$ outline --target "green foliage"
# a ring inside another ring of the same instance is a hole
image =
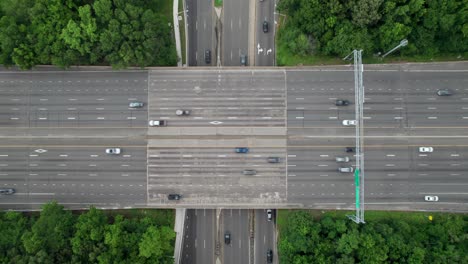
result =
[[[87,64],[96,65],[109,64],[116,68],[124,68],[130,66],[163,66],[174,65],[178,62],[172,35],[172,27],[168,26],[171,21],[172,16],[161,12],[159,6],[167,13],[167,4],[159,0],[146,1],[136,0],[101,0],[93,1],[71,0],[2,0],[0,4],[0,63],[7,66],[15,64],[23,69],[29,69],[38,64],[52,64],[62,67],[79,64]]]
[[[168,219],[173,219],[173,210],[145,210],[134,213],[132,218],[127,218],[113,212],[109,218],[105,212],[92,207],[89,211],[76,216],[69,211],[64,210],[63,206],[54,202],[44,205],[38,217],[33,216],[29,218],[15,212],[0,213],[0,263],[105,263],[126,263],[130,264],[137,263],[145,264],[160,263],[171,263],[175,238],[175,234],[172,227],[173,223],[169,223]]]
[[[451,214],[437,214],[432,222],[425,217],[423,222],[420,218],[410,218],[411,212],[405,215],[392,217],[383,216],[379,218],[374,217],[365,224],[358,225],[340,215],[333,216],[329,215],[316,219],[307,211],[300,211],[290,211],[286,214],[279,212],[278,217],[278,223],[280,230],[279,248],[280,262],[285,263],[410,263],[467,263],[468,259],[466,253],[468,245],[468,216]]]
[[[278,2],[278,10],[287,16],[285,24],[280,24],[280,29],[278,33],[278,47],[284,51],[278,53],[278,59],[280,63],[284,60],[281,56],[342,56],[348,54],[354,49],[363,49],[365,54],[370,57],[379,52],[386,52],[395,46],[403,39],[408,39],[409,45],[398,52],[406,56],[436,56],[442,54],[460,54],[464,55],[468,53],[468,5],[466,0],[331,0],[283,0]],[[303,43],[304,39],[308,42],[309,48]],[[297,36],[301,36],[300,41]]]

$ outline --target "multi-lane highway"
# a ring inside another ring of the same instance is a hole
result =
[[[82,208],[92,204],[102,207],[118,207],[146,205],[146,146],[147,114],[146,109],[128,109],[129,101],[138,101],[147,102],[147,73],[142,71],[110,72],[98,72],[80,71],[70,72],[58,71],[36,72],[12,72],[1,72],[0,85],[0,132],[0,178],[1,186],[7,186],[17,189],[14,195],[1,197],[1,208],[34,209],[48,201],[55,200],[71,208]],[[109,155],[104,152],[108,147],[118,147],[122,149],[121,155]]]
[[[354,192],[352,174],[337,172],[340,166],[353,167],[354,153],[346,153],[343,148],[354,145],[354,128],[341,125],[343,119],[354,119],[353,76],[349,66],[335,68],[274,70],[199,70],[181,71],[167,70],[114,72],[56,71],[20,73],[12,71],[2,72],[0,118],[2,127],[0,172],[3,186],[17,187],[18,193],[3,199],[4,206],[31,207],[29,203],[37,197],[53,197],[64,202],[74,201],[77,205],[76,194],[83,195],[83,204],[93,203],[171,206],[229,205],[234,204],[272,206],[300,205],[324,208],[352,208]],[[366,204],[369,208],[420,209],[435,208],[461,210],[466,207],[466,194],[463,190],[467,168],[466,156],[468,116],[465,111],[468,98],[464,64],[447,64],[436,69],[431,65],[366,66],[365,75],[366,99],[365,108],[365,139]],[[169,127],[147,129],[147,119],[166,120]],[[121,147],[123,155],[111,156],[104,154],[107,147]],[[166,200],[168,193],[182,193],[185,199],[175,202]],[[450,88],[454,94],[444,97],[435,95],[438,88]],[[128,109],[130,101],[142,101],[146,105],[141,109]],[[439,195],[438,203],[424,202],[424,195]],[[190,116],[175,116],[176,109],[187,109],[192,111]],[[334,106],[335,99],[351,100],[350,106]],[[419,146],[432,146],[434,153],[418,153]],[[349,157],[351,162],[340,164],[335,162],[335,157]],[[248,154],[235,153],[235,147],[249,147]],[[276,164],[267,163],[267,157],[280,157],[281,162]],[[256,175],[244,175],[243,170],[255,170]],[[135,198],[129,203],[128,196]]]

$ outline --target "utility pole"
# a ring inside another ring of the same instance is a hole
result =
[[[355,197],[356,211],[355,215],[348,215],[348,217],[356,223],[365,223],[364,218],[364,147],[364,123],[363,114],[364,94],[363,77],[362,50],[354,50],[342,60],[350,60],[354,57],[354,70],[355,92],[355,111],[356,125],[355,129],[356,139],[356,165],[354,174],[355,184]]]

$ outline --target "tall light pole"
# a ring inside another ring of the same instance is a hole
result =
[[[383,55],[381,57],[383,58],[387,56],[388,55],[401,47],[403,47],[407,45],[408,43],[407,39],[404,39],[400,41],[399,45],[398,45]]]
[[[363,115],[364,93],[363,79],[362,75],[363,71],[362,56],[362,50],[354,50],[342,60],[349,60],[354,57],[354,70],[355,92],[355,113],[356,125],[355,129],[356,137],[356,166],[354,175],[355,183],[355,194],[356,214],[347,216],[356,223],[365,223],[364,218],[364,155],[363,151],[364,141],[364,122]]]

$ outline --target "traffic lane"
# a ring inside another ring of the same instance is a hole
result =
[[[228,231],[231,235],[231,241],[229,245],[225,243],[224,248],[224,263],[236,263],[240,264],[249,262],[249,231],[248,210],[240,209],[225,209],[223,213],[224,227],[224,235]]]
[[[215,211],[210,209],[195,209],[196,223],[196,229],[195,250],[196,254],[195,263],[215,263],[215,251],[216,233]]]
[[[197,2],[199,1],[193,0],[186,0],[186,15],[187,21],[188,49],[187,47],[188,52],[187,57],[188,55],[188,66],[197,66],[197,57],[198,43],[197,20],[198,15]]]
[[[249,10],[249,0],[244,0],[240,1],[224,1],[223,32],[222,34],[223,66],[240,66],[240,54],[248,54],[248,36],[249,14],[246,10]],[[247,57],[247,61],[249,65],[249,60]]]
[[[274,244],[275,228],[274,221],[267,221],[266,209],[256,209],[255,212],[255,259],[254,263],[266,263],[266,253],[268,249],[272,249],[274,253],[275,246]]]
[[[257,66],[273,66],[274,50],[274,42],[275,26],[274,13],[275,1],[257,1],[257,6],[256,37],[257,41],[256,46],[256,54],[257,58],[256,63]],[[265,20],[268,24],[268,32],[265,33],[263,30],[263,23]]]
[[[207,66],[216,65],[216,49],[213,43],[215,43],[214,37],[213,14],[213,0],[207,1],[197,1],[196,7],[197,9],[196,26],[197,42],[197,54],[196,54],[198,66]],[[205,50],[210,50],[211,56],[211,61],[207,63],[205,60]]]
[[[281,88],[282,91],[285,91],[285,86],[286,76],[285,71],[280,71],[272,69],[264,70],[239,69],[233,70],[226,69],[221,72],[213,69],[195,70],[190,70],[182,72],[168,69],[169,70],[154,70],[150,71],[150,86],[162,91],[175,91],[188,88],[192,90],[194,89],[194,84],[202,85],[205,84],[205,89],[214,89],[212,90],[226,89],[230,87],[238,89],[239,88],[247,88],[256,90],[257,84],[263,86],[259,88]],[[221,88],[215,85],[222,82]],[[177,85],[176,85],[172,82],[177,82]]]
[[[197,252],[195,247],[196,231],[196,222],[197,220],[194,209],[186,209],[186,217],[185,221],[183,242],[181,250],[182,250],[180,260],[182,264],[192,264],[196,257]]]

